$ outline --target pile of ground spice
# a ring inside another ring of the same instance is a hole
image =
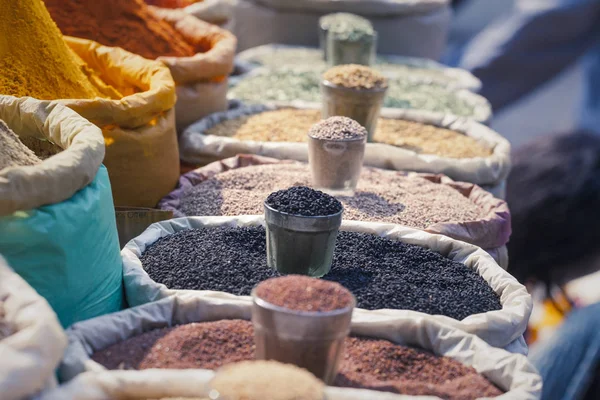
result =
[[[68,47],[41,0],[0,1],[0,37],[6,40],[0,40],[0,94],[11,95],[19,97],[28,96],[43,100],[66,99],[89,99],[100,97],[119,98],[120,94],[113,88],[104,84],[96,74]]]
[[[26,145],[22,143],[18,136],[6,125],[4,121],[0,120],[0,171],[4,168],[18,166],[28,166],[35,165],[41,162],[40,158],[37,157],[33,151],[29,149]]]
[[[504,393],[474,369],[448,357],[440,357],[426,351],[395,344],[386,340],[356,337],[346,339],[344,355],[334,386],[361,388],[415,396],[422,395],[436,396],[448,400],[474,400],[479,398],[496,397]]]
[[[142,0],[44,0],[49,11],[63,34],[92,40],[108,46],[119,47],[149,59],[155,59],[160,56],[188,57],[196,53],[194,46],[188,43],[183,36],[168,23],[156,17]]]
[[[418,122],[396,119],[380,118],[374,136],[374,142],[384,143],[414,151],[420,154],[430,154],[452,158],[489,157],[492,153],[492,149],[484,146],[471,137],[455,131]],[[288,108],[283,108],[240,117],[224,121],[208,129],[204,134],[236,138],[240,140],[280,142],[305,142],[307,138],[307,132],[321,120],[321,112],[317,110],[311,110]]]
[[[366,129],[357,122],[349,118],[341,116],[333,116],[335,117],[330,117],[313,125],[309,131],[309,135],[313,138],[331,140],[349,140],[364,139],[367,135]]]
[[[381,89],[387,87],[388,85],[387,79],[379,72],[369,67],[355,64],[350,64],[346,65],[342,65],[331,68],[324,73],[323,78],[334,85],[352,89]]]
[[[366,167],[362,169],[361,177],[354,195],[337,197],[344,207],[344,219],[354,220],[395,223],[423,229],[437,223],[478,221],[486,216],[487,212],[457,191],[448,186],[434,183],[422,178],[414,176],[409,177],[399,172]],[[311,186],[310,170],[306,164],[282,164],[252,166],[231,170],[217,175],[185,191],[180,202],[180,211],[188,216],[235,215],[256,215],[263,214],[263,202],[271,192],[293,186]]]
[[[324,400],[324,384],[312,374],[306,370],[290,364],[285,364],[274,361],[246,361],[229,365],[220,370],[210,382],[211,390],[216,390],[223,399],[233,400]]]
[[[351,305],[353,301],[352,294],[340,284],[300,275],[290,275],[282,277],[272,278],[262,282],[256,287],[256,296],[271,304],[291,310],[297,311],[318,312],[327,312],[345,308]]]
[[[120,342],[94,353],[91,358],[102,365],[109,369],[138,369],[161,368],[188,369],[192,368],[209,369],[216,369],[230,363],[254,359],[254,342],[252,325],[249,321],[237,320],[221,320],[213,322],[194,323],[167,328],[153,330]]]

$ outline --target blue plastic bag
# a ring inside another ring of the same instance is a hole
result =
[[[64,328],[79,321],[121,310],[124,306],[122,267],[111,187],[106,168],[101,166],[94,180],[89,185],[75,193],[72,197],[60,203],[42,206],[34,210],[16,212],[8,216],[0,217],[0,252],[17,273],[21,276],[42,296],[47,300],[57,314]]]

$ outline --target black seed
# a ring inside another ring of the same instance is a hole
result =
[[[350,232],[339,232],[332,269],[323,279],[341,283],[355,295],[358,307],[372,310],[385,308],[414,310],[434,315],[444,315],[460,320],[470,315],[501,309],[499,297],[481,276],[466,266],[425,248],[367,234]],[[266,263],[265,232],[262,227],[246,228],[217,228],[185,230],[160,239],[146,249],[141,258],[143,266],[153,280],[172,289],[215,290],[241,295],[249,295],[253,287],[261,281],[279,275],[276,271],[269,269]]]
[[[284,190],[280,190],[269,195],[266,202],[269,206],[278,211],[294,215],[305,216],[326,216],[336,214],[342,210],[342,204],[332,196],[317,190],[304,186],[296,186]]]

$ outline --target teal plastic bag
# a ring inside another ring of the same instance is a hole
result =
[[[58,316],[64,328],[76,322],[121,310],[124,306],[122,267],[111,188],[106,167],[100,166],[95,178],[90,184],[75,193],[71,198],[59,203],[43,206],[31,211],[20,211],[0,218],[0,252],[15,271],[48,301]]]

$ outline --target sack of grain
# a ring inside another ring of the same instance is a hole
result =
[[[101,130],[71,110],[55,102],[0,96],[0,117],[13,132],[26,143],[45,141],[45,146],[34,147],[42,158],[49,153],[38,151],[49,148],[58,153],[46,159],[24,165],[18,162],[0,169],[0,252],[19,275],[49,302],[65,327],[77,321],[120,310],[123,304],[122,287],[122,271],[111,186],[106,168],[101,165],[105,150]],[[4,149],[9,147],[0,146],[0,159],[5,160]],[[26,151],[18,138],[14,143]]]
[[[230,30],[238,37],[239,51],[265,44],[278,43],[318,47],[318,26],[319,18],[327,14],[337,12],[345,12],[357,14],[369,19],[378,33],[378,53],[391,54],[437,59],[441,56],[445,45],[447,32],[451,16],[451,11],[447,0],[420,0],[408,2],[401,2],[384,0],[378,1],[351,1],[311,0],[293,1],[235,0]]]
[[[193,122],[215,112],[224,111],[228,109],[227,94],[228,85],[227,76],[232,72],[237,40],[234,35],[225,30],[187,14],[194,10],[172,10],[154,7],[149,7],[153,13],[173,26],[186,40],[197,48],[209,49],[190,57],[161,57],[157,59],[169,67],[176,84],[177,101],[176,106],[176,121],[178,132],[182,131]],[[189,6],[190,8],[210,6],[202,2]]]
[[[379,55],[373,67],[387,76],[407,78],[427,81],[450,86],[459,89],[467,89],[477,92],[481,87],[481,81],[469,72],[458,68],[452,68],[429,59],[411,57]],[[328,65],[323,58],[323,50],[316,48],[273,44],[269,44],[248,49],[241,52],[236,56],[236,63],[243,67],[243,75],[259,67],[276,68],[303,67],[305,66],[325,71]],[[243,79],[243,76],[235,76],[234,80]]]
[[[56,386],[56,379],[54,371],[62,357],[67,345],[67,338],[57,319],[56,315],[45,300],[39,295],[17,274],[8,266],[5,259],[0,255],[0,355],[0,392],[5,400],[29,398],[42,390],[47,390]]]
[[[219,254],[220,259],[211,261],[207,256],[182,256],[180,252],[187,248],[205,252],[194,237],[187,238],[190,229],[225,227],[255,227],[264,224],[263,216],[242,216],[238,217],[196,217],[180,218],[153,224],[144,233],[128,243],[122,251],[125,283],[128,303],[133,306],[160,299],[181,291],[170,288],[204,288],[208,290],[184,290],[185,293],[193,293],[202,297],[250,301],[249,297],[212,290],[233,285],[230,290],[247,296],[252,282],[264,279],[273,273],[266,266],[265,239],[250,238],[246,240],[252,247],[243,251],[252,251],[254,256],[246,261],[236,247],[236,259],[225,260],[224,249],[218,250],[215,244],[206,244],[214,254]],[[409,290],[382,283],[375,297],[364,301],[377,311],[364,311],[370,313],[435,319],[478,336],[493,346],[507,348],[514,352],[527,353],[527,348],[522,336],[531,312],[531,299],[525,287],[500,267],[487,253],[475,246],[446,237],[398,225],[351,221],[343,221],[342,231],[362,232],[431,250],[440,254],[443,258],[442,262],[455,262],[463,264],[477,273],[472,273],[453,263],[457,273],[470,275],[440,286],[453,288],[457,281],[467,285],[467,279],[474,279],[472,286],[460,296],[469,304],[478,304],[486,310],[492,309],[491,303],[499,306],[493,311],[480,312],[466,311],[457,319],[444,315],[432,315],[414,311],[391,309],[387,301],[404,301],[393,295],[399,290]],[[372,292],[367,282],[377,284],[374,275],[381,273],[383,263],[392,263],[397,268],[402,262],[385,260],[371,263],[370,259],[355,262],[365,268],[377,268],[370,272],[348,272],[345,276],[358,278],[357,288],[362,288],[367,296]],[[141,259],[145,259],[154,276],[160,276],[169,287],[154,281],[144,268]],[[241,272],[221,270],[223,263],[250,270]],[[481,293],[485,292],[485,299],[471,300],[469,296],[480,296],[474,288],[476,284],[481,286]],[[143,257],[144,252],[160,239],[162,244]],[[172,274],[163,264],[165,256],[169,261],[169,268],[178,270]],[[430,280],[451,278],[446,273],[443,277],[433,275]],[[459,308],[452,305],[445,313],[452,314]],[[385,286],[391,291],[387,298],[381,291]],[[220,273],[224,277],[229,283],[219,282]],[[193,274],[185,271],[189,268],[196,268]],[[413,288],[411,292],[419,292],[422,288]],[[216,235],[209,240],[221,240]],[[226,243],[221,241],[220,246],[228,247]],[[369,254],[378,254],[372,248]],[[411,306],[403,303],[401,309]],[[393,268],[390,274],[398,272]],[[169,252],[179,255],[173,257]]]
[[[173,189],[179,176],[179,157],[175,124],[175,85],[168,69],[159,62],[148,60],[118,48],[106,47],[91,41],[69,37],[64,37],[67,43],[104,81],[118,89],[122,93],[127,95],[119,100],[114,100],[98,98],[89,100],[75,99],[60,101],[102,129],[106,146],[106,154],[104,163],[108,169],[113,191],[114,203],[118,206],[154,207],[159,200]]]
[[[138,354],[131,359],[117,350],[101,353],[104,349],[145,333],[178,325],[185,330],[185,324],[200,322],[213,322],[205,326],[206,335],[193,334],[192,330],[197,328],[190,326],[187,334],[182,330],[179,339],[170,339],[169,353],[176,355],[182,343],[186,343],[185,353],[191,355],[179,363],[193,362],[185,366],[199,365],[214,369],[225,363],[254,358],[252,328],[245,320],[250,320],[250,303],[223,300],[217,297],[205,298],[191,294],[181,294],[124,311],[77,324],[68,330],[69,345],[59,369],[60,378],[65,381],[87,372],[42,399],[46,400],[76,397],[83,400],[121,398],[125,393],[133,399],[172,397],[201,397],[206,394],[206,384],[213,374],[206,370],[154,369],[173,364],[154,356],[148,369],[137,371],[107,371],[103,365],[119,369],[136,368],[147,351],[140,352],[136,348],[145,342],[146,347],[165,335],[157,335],[127,346],[131,354]],[[390,317],[356,310],[353,316],[351,335],[372,337],[407,346],[422,348],[440,356],[446,356],[474,369],[506,393],[495,398],[500,399],[538,399],[541,387],[541,380],[535,369],[523,355],[513,354],[490,346],[478,338],[432,319],[407,316]],[[388,399],[425,398],[402,396],[361,390],[326,388],[328,399]],[[209,341],[218,336],[222,338],[220,343],[228,343],[227,348],[219,348],[218,344],[211,346],[199,344],[203,340]],[[203,354],[194,357],[195,348],[202,348]],[[160,346],[154,346],[156,354],[160,353]],[[436,373],[443,373],[439,368]]]
[[[387,171],[369,169],[364,171],[354,200],[341,198],[346,208],[345,219],[402,224],[444,235],[476,245],[488,251],[504,269],[508,266],[506,246],[511,230],[510,212],[505,201],[494,198],[491,194],[472,184],[454,181],[442,175],[410,173],[404,174]],[[310,173],[307,164],[251,155],[242,155],[215,162],[182,175],[177,188],[159,202],[159,208],[173,212],[174,217],[258,214],[263,213],[262,202],[270,192],[283,189],[296,184],[310,185]],[[458,214],[463,208],[471,210],[476,207],[478,216],[463,214]],[[215,188],[221,174],[236,169],[222,178],[229,183],[221,182],[222,188]],[[375,207],[370,205],[374,197],[380,199]],[[411,216],[402,216],[406,207]],[[421,191],[414,190],[416,186],[425,187]],[[216,191],[220,201],[213,201]],[[243,168],[262,165],[266,168]],[[445,209],[436,209],[438,203]],[[450,217],[449,208],[455,213]],[[266,165],[278,164],[271,168]],[[440,217],[444,218],[444,222],[440,222]]]
[[[231,20],[233,9],[233,0],[203,0],[190,5],[184,8],[185,12],[201,20],[221,26],[225,25]]]
[[[393,144],[377,143],[367,143],[364,165],[389,169],[444,174],[455,180],[493,187],[503,184],[510,171],[510,144],[506,139],[488,127],[468,119],[411,110],[384,110],[381,122],[390,125],[375,133],[375,140],[381,140]],[[181,159],[190,164],[201,165],[240,154],[253,154],[281,159],[308,161],[307,145],[299,141],[306,141],[306,133],[312,124],[322,119],[318,108],[313,105],[302,104],[295,107],[283,107],[259,105],[239,107],[229,111],[214,114],[199,121],[188,127],[179,140]],[[246,124],[243,132],[238,132],[243,122],[254,116],[255,130],[251,124]],[[290,109],[284,120],[277,119],[285,114],[273,111]],[[414,136],[411,142],[402,137],[412,131]],[[449,139],[455,140],[453,144],[448,146]],[[394,124],[407,126],[394,128]],[[431,154],[422,154],[424,150]],[[426,132],[423,127],[430,127]],[[461,149],[466,152],[458,153]]]

